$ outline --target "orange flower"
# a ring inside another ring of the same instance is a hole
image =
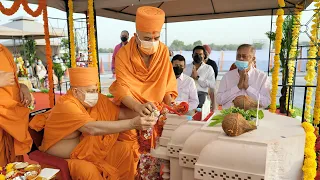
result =
[[[23,0],[15,0],[13,4],[10,8],[5,8],[0,1],[0,11],[4,14],[8,16],[10,16],[16,13],[19,8],[21,3],[22,3]]]
[[[54,105],[54,85],[52,80],[53,78],[53,65],[51,55],[52,57],[52,52],[51,50],[49,33],[48,20],[47,7],[45,2],[45,5],[43,9],[43,13],[44,29],[45,34],[46,50],[46,56],[48,68],[49,89],[49,95],[50,107],[52,108]]]
[[[22,3],[23,6],[25,11],[30,15],[34,17],[39,17],[37,16],[41,15],[42,11],[43,11],[44,7],[46,4],[46,2],[45,4],[46,0],[39,0],[39,4],[37,9],[34,11],[31,9],[30,8],[28,5],[28,1],[27,0],[23,0]]]

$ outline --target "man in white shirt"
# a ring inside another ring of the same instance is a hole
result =
[[[202,108],[203,105],[206,99],[207,99],[208,93],[209,88],[214,90],[215,86],[215,74],[213,68],[209,65],[206,64],[202,61],[207,58],[206,57],[205,50],[203,46],[196,46],[193,50],[193,56],[192,54],[193,59],[193,63],[187,66],[186,71],[186,75],[191,76],[195,81],[198,93],[198,95],[199,103],[198,108]]]
[[[237,68],[226,73],[220,82],[219,89],[217,95],[217,103],[221,105],[224,109],[233,106],[233,100],[239,96],[247,96],[251,100],[257,102],[260,94],[260,106],[264,108],[268,107],[271,101],[270,96],[271,83],[267,75],[263,72],[253,67],[256,59],[255,54],[255,50],[253,46],[248,44],[244,44],[238,47],[237,52],[236,60],[235,64]]]
[[[189,111],[196,109],[199,103],[198,97],[197,90],[194,80],[190,77],[184,74],[183,72],[185,68],[186,64],[185,59],[183,56],[178,54],[179,55],[175,55],[172,59],[172,63],[174,72],[177,79],[178,92],[178,96],[176,99],[177,102],[188,102],[189,106]]]

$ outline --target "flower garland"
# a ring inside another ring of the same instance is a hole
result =
[[[278,87],[278,78],[280,67],[280,55],[279,57],[281,47],[282,35],[282,26],[284,21],[283,17],[284,13],[284,11],[281,7],[283,7],[285,6],[284,2],[282,3],[283,0],[280,0],[278,1],[280,8],[277,10],[277,14],[278,16],[276,22],[277,27],[276,30],[275,50],[274,63],[274,67],[272,75],[272,83],[271,100],[270,111],[274,113],[276,112],[276,98]]]
[[[295,70],[295,59],[297,55],[297,48],[298,40],[300,32],[301,11],[303,8],[303,6],[299,5],[296,5],[295,14],[293,17],[292,36],[292,40],[290,48],[288,63],[288,77],[287,81],[289,86],[291,86],[293,83],[293,78]],[[292,92],[292,88],[288,88],[287,90],[286,97],[286,102],[288,102],[289,98],[289,94],[293,93]],[[289,110],[291,114],[295,112],[294,111],[289,105]]]
[[[278,3],[280,7],[285,7],[285,1],[283,0],[278,0]]]
[[[46,3],[46,0],[39,0],[38,4],[39,4],[37,9],[34,11],[31,9],[30,8],[28,5],[28,1],[27,0],[23,0],[22,3],[23,6],[25,11],[30,15],[34,17],[39,17],[37,16],[41,15],[42,12],[45,7]]]
[[[316,94],[314,109],[314,120],[313,122],[315,126],[319,124],[320,122],[320,67],[318,63],[317,83]],[[318,2],[314,5],[317,7],[318,10],[320,6],[320,3]],[[318,47],[318,56],[320,56],[320,47]]]
[[[53,75],[53,70],[52,55],[50,43],[50,39],[48,22],[48,18],[46,2],[45,0],[45,5],[43,11],[44,30],[45,35],[46,49],[46,55],[48,70],[49,88],[49,95],[50,107],[52,108],[54,105],[54,92]]]
[[[74,32],[74,26],[73,11],[74,13],[73,8],[73,0],[68,0],[69,15],[68,19],[69,23],[69,28],[68,26],[70,35],[69,39],[70,41],[70,49],[71,67],[76,67],[75,49],[75,45]]]
[[[22,4],[25,11],[30,15],[34,17],[38,17],[42,12],[44,8],[45,4],[45,0],[39,0],[39,4],[37,9],[34,12],[28,5],[28,1],[26,0],[15,0],[13,4],[10,8],[5,8],[0,1],[0,11],[4,14],[8,16],[10,16],[16,13],[18,10],[21,4]]]
[[[314,128],[311,124],[307,122],[303,122],[302,125],[302,126],[304,129],[306,134],[305,145],[304,153],[305,153],[304,157],[305,157],[303,166],[302,168],[304,176],[303,179],[306,180],[312,180],[315,178],[316,174],[317,165],[316,158],[315,145],[316,141],[316,137],[314,133]]]
[[[90,43],[89,47],[90,53],[89,51],[90,61],[91,61],[89,65],[91,67],[97,67],[97,60],[96,43],[95,31],[94,22],[94,7],[93,0],[88,0],[88,6],[89,24],[89,39]]]
[[[317,81],[316,93],[315,93],[316,95],[314,109],[314,119],[313,123],[316,127],[320,122],[320,66],[319,66],[320,64],[318,64]],[[320,56],[320,47],[318,50],[318,56]]]
[[[14,4],[9,8],[5,8],[0,1],[0,11],[4,14],[8,16],[10,16],[14,14],[18,11],[19,8],[21,3],[22,3],[23,0],[16,0],[12,3]]]
[[[319,0],[314,0],[314,2],[317,2],[317,7],[315,11],[316,15],[315,15],[313,20],[313,24],[311,27],[311,31],[310,44],[309,42],[310,48],[308,54],[308,60],[306,70],[307,68],[307,73],[305,77],[307,87],[308,86],[312,86],[314,78],[316,75],[315,67],[317,63],[315,59],[317,57],[317,53],[318,49],[317,44],[318,39],[317,38],[318,31],[317,30],[319,23],[319,17],[318,13],[319,9]],[[313,92],[313,88],[307,88],[307,93],[305,106],[306,106],[304,119],[309,122],[311,122],[311,112],[312,108],[311,104]]]

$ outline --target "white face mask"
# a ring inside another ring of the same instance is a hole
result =
[[[85,95],[85,97],[84,101],[88,106],[93,107],[97,104],[98,100],[98,95],[99,97],[98,93],[91,93],[80,91],[81,92]]]
[[[140,50],[144,53],[148,55],[155,54],[153,53],[157,52],[157,51],[159,45],[159,41],[145,41],[140,39],[138,35],[137,36],[137,37],[141,43],[140,48]]]

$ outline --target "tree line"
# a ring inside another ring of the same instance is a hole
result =
[[[186,45],[183,41],[179,40],[174,40],[169,47],[171,51],[181,51],[179,50],[188,51],[192,51],[195,46],[203,45],[202,41],[199,40],[194,42],[193,44],[188,44]],[[218,44],[210,43],[212,44],[208,44],[211,48],[211,49],[216,51],[227,50],[237,50],[237,49],[240,44],[234,44],[216,45]],[[258,50],[262,49],[264,45],[263,43],[253,43],[252,45]]]
[[[98,51],[100,53],[113,53],[113,50],[115,49],[111,48],[99,48]]]

